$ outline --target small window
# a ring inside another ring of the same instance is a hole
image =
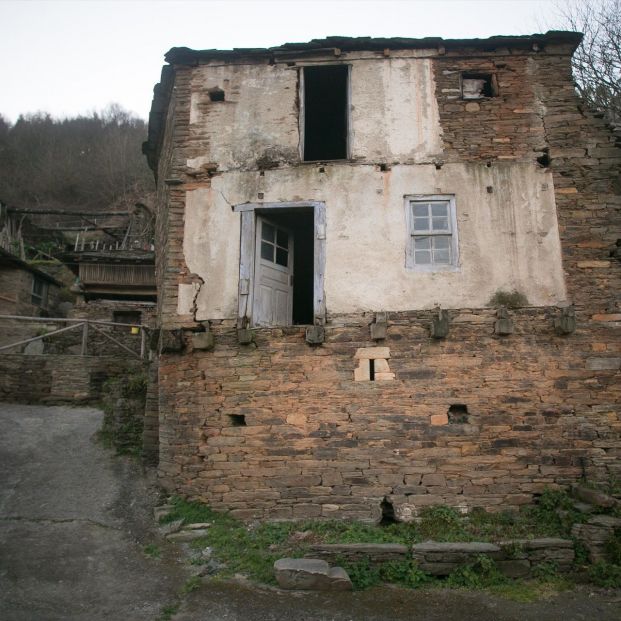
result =
[[[141,324],[141,311],[121,310],[119,311],[113,311],[113,322],[123,324]]]
[[[347,65],[308,66],[302,69],[303,99],[304,104],[302,129],[303,133],[303,161],[310,161],[347,159],[348,155],[348,77],[349,69]]]
[[[462,99],[480,99],[488,97],[498,97],[498,88],[495,74],[473,73],[463,73],[461,77],[462,95]]]
[[[406,254],[406,266],[413,269],[440,270],[457,266],[457,246],[454,198],[446,196],[431,196],[427,197],[409,197],[406,202],[409,239]]]
[[[33,285],[31,299],[31,303],[41,307],[47,307],[48,287],[48,283],[41,278],[35,276],[33,280]]]

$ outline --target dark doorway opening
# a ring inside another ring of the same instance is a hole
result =
[[[347,159],[348,109],[347,103],[348,99],[347,89],[348,71],[348,65],[336,65],[317,67],[304,67],[304,161]]]
[[[314,211],[312,207],[300,207],[289,209],[275,209],[263,210],[257,209],[256,214],[264,216],[274,223],[290,230],[294,236],[293,286],[292,325],[312,325],[314,321],[313,315],[314,275]]]

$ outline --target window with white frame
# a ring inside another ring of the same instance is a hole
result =
[[[430,270],[440,270],[453,269],[457,264],[458,257],[457,232],[454,197],[447,195],[432,195],[428,196],[414,196],[406,197],[406,214],[409,236],[406,254],[406,266],[413,269]]]

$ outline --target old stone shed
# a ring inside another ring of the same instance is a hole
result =
[[[621,264],[611,254],[619,231],[621,149],[602,118],[588,110],[575,94],[569,62],[581,36],[570,31],[479,40],[331,38],[267,49],[207,50],[171,49],[155,92],[145,152],[157,178],[159,377],[159,473],[165,487],[245,518],[284,519],[314,517],[378,520],[384,510],[408,521],[424,506],[443,503],[468,511],[477,506],[495,510],[531,502],[547,486],[564,485],[582,477],[599,482],[621,474],[620,298]],[[515,292],[512,309],[499,308],[501,293]]]

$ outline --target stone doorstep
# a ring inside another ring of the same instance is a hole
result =
[[[284,558],[277,560],[274,564],[275,577],[280,587],[284,589],[297,590],[344,591],[352,590],[353,586],[347,572],[341,567],[330,567],[326,561],[319,559],[298,559]]]

